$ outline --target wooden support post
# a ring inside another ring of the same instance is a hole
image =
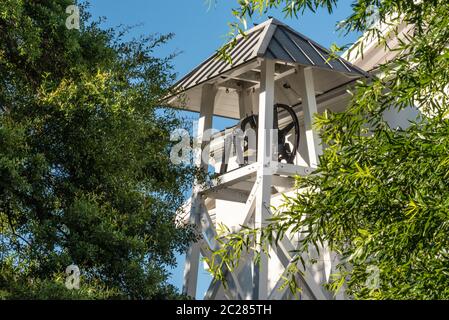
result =
[[[309,161],[309,167],[316,168],[318,164],[318,156],[322,154],[322,148],[320,138],[316,131],[313,128],[313,117],[317,112],[317,108],[313,75],[313,69],[310,67],[298,67],[299,92],[301,96],[304,115],[304,120]]]
[[[294,259],[295,254],[294,253],[296,249],[288,238],[284,236],[275,249],[275,251],[278,257],[283,264],[285,268],[284,272],[279,281],[283,281],[282,277],[286,278],[285,277],[290,264],[291,264]],[[327,299],[324,288],[316,280],[313,274],[306,268],[305,268],[302,275],[300,276],[307,285],[312,293],[316,299],[321,300],[325,300]],[[305,253],[300,253],[304,261],[307,261],[310,257]],[[274,293],[272,290],[271,297]],[[275,287],[279,287],[278,283]]]
[[[239,128],[235,132],[234,140],[235,144],[235,148],[237,155],[237,162],[240,166],[245,164],[245,159],[250,163],[254,163],[256,160],[255,154],[253,155],[251,150],[256,149],[256,134],[250,128],[248,132],[244,127],[242,132]],[[241,84],[241,88],[238,92],[239,110],[241,121],[247,117],[252,114],[252,100],[250,92],[247,88],[249,86],[246,84]],[[246,139],[248,146],[247,154],[245,156],[245,150],[244,143]],[[251,153],[251,156],[248,154]]]
[[[272,151],[272,136],[273,122],[274,100],[274,81],[275,61],[264,59],[261,65],[261,82],[259,98],[259,114],[258,137],[258,146],[257,155],[258,163],[257,176],[260,182],[256,197],[255,216],[255,228],[261,228],[266,224],[266,220],[270,217],[271,183],[271,171],[273,158]],[[253,272],[253,299],[263,300],[268,298],[268,256],[261,252],[260,264],[254,265]],[[261,247],[256,249],[260,251]]]
[[[207,172],[208,168],[208,162],[201,158],[201,153],[208,141],[204,141],[203,136],[206,130],[210,130],[212,127],[213,112],[217,90],[215,86],[211,84],[204,84],[202,88],[202,92],[200,106],[200,113],[198,122],[197,133],[197,144],[201,146],[201,151],[198,147],[195,157],[195,164],[200,167]]]
[[[252,113],[252,99],[250,93],[246,87],[245,85],[241,90],[238,91],[239,107],[240,120],[241,119],[243,119],[248,116]]]
[[[197,132],[197,146],[201,146],[195,151],[195,165],[199,167],[206,172],[208,171],[208,162],[206,159],[202,159],[201,155],[205,145],[203,138],[205,131],[212,128],[212,123],[213,111],[217,90],[213,85],[205,84],[202,88],[202,92],[199,118]],[[200,260],[200,243],[193,243],[189,248],[186,257],[184,273],[183,293],[195,298],[196,294],[198,278],[198,272]],[[200,219],[201,215],[201,199],[199,193],[199,187],[195,180],[193,188],[190,214],[189,221],[192,224],[199,227],[201,223]]]

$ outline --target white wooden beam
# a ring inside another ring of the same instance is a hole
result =
[[[287,288],[282,288],[283,284],[284,286],[285,279],[287,275],[288,270],[286,268],[276,283],[269,296],[268,300],[282,300],[282,298],[285,294],[287,290]]]
[[[215,300],[219,291],[221,285],[222,285],[221,281],[211,281],[204,297],[204,300]],[[231,297],[226,297],[230,300],[231,300]]]
[[[208,130],[212,128],[213,113],[214,109],[215,99],[217,92],[217,88],[213,85],[205,83],[202,88],[200,107],[200,113],[198,121],[196,141],[197,143],[197,148],[195,154],[195,164],[200,167],[207,172],[208,168],[208,164],[206,160],[201,158],[201,154],[207,141],[203,141],[203,136],[206,130]]]
[[[249,90],[245,87],[238,91],[238,95],[239,109],[240,119],[243,119],[251,114],[252,110],[252,102],[250,94],[251,94],[251,90]]]
[[[221,281],[215,281],[213,278],[211,281],[204,297],[204,300],[215,300],[219,291],[221,286],[223,285]],[[209,259],[211,258],[211,253],[205,240],[201,240],[200,242],[201,246],[201,254]],[[235,298],[237,295],[235,291],[235,289],[232,293],[231,290],[224,290],[224,295],[225,293],[226,298],[230,300]],[[225,274],[225,277],[226,281],[229,277],[227,269],[223,269],[223,273]]]
[[[260,65],[260,61],[257,59],[250,61],[236,69],[231,70],[228,72],[222,75],[220,75],[218,81],[215,77],[210,80],[210,83],[216,83],[216,85],[218,85],[224,82],[228,81],[228,79],[237,76],[239,76],[258,67]]]
[[[223,147],[224,157],[222,157],[222,161],[220,168],[220,173],[226,173],[229,164],[229,160],[233,151],[232,144],[233,146],[234,134],[233,129],[226,129],[224,134],[222,138],[223,138]]]
[[[286,77],[290,75],[295,73],[296,71],[295,67],[293,65],[291,68],[278,74],[275,74],[274,79],[276,81],[277,81]],[[260,83],[259,83],[250,87],[249,89],[253,89],[255,90],[260,88]],[[281,63],[283,62],[278,62]]]
[[[267,28],[266,26],[265,29],[261,35],[259,39],[259,41],[255,47],[255,50],[257,50],[257,52],[253,52],[258,56],[260,56],[265,53],[265,51],[267,48],[278,26],[274,24],[270,24]]]
[[[209,198],[205,198],[204,201],[205,206],[207,210],[210,210],[216,207],[216,203],[215,199]]]
[[[339,256],[335,252],[331,252],[332,265],[331,268],[331,274],[337,273],[338,272],[337,267],[341,262]],[[336,292],[335,299],[338,300],[347,300],[348,298],[345,291],[346,291],[346,284],[343,284],[343,285],[337,293]]]
[[[317,112],[317,107],[313,75],[313,69],[310,67],[298,67],[298,81],[304,115],[304,121],[306,133],[306,140],[308,152],[309,166],[313,168],[316,168],[318,164],[318,156],[322,154],[322,148],[320,138],[318,134],[313,127],[313,122],[314,116]]]
[[[201,227],[203,236],[213,250],[215,250],[219,249],[219,245],[217,242],[217,235],[215,227],[209,214],[204,202],[202,204],[204,210],[202,212],[200,219],[201,223]]]
[[[249,181],[253,179],[250,179],[246,181],[241,181],[234,184],[232,186],[233,189],[242,190],[246,192],[251,192],[252,188],[254,184],[254,181]]]
[[[275,188],[276,186],[276,189],[283,190],[285,190],[281,192],[286,192],[287,190],[291,190],[294,186],[295,185],[295,181],[294,178],[290,177],[283,177],[275,175],[273,175],[272,178],[272,183]]]
[[[274,174],[290,176],[294,176],[298,175],[301,176],[306,176],[310,174],[314,171],[314,168],[306,167],[292,164],[284,163],[277,163],[274,167]]]
[[[226,292],[228,291],[224,290],[224,287],[221,281],[217,280],[218,281],[213,281],[213,279],[210,283],[208,288],[204,297],[204,300],[216,300],[217,298],[218,293],[220,292],[220,289],[223,289],[225,295],[228,300],[233,300],[233,298],[230,294],[230,292]]]
[[[325,279],[327,283],[328,281],[329,283],[332,270],[332,264],[331,253],[329,249],[328,242],[326,241],[321,245],[320,246],[320,253],[322,257],[324,265],[324,269]]]
[[[225,276],[226,283],[230,291],[232,299],[236,299],[241,300],[243,299],[243,291],[237,278],[237,274],[239,273],[239,270],[230,270],[223,264],[222,271]],[[201,250],[201,254],[206,258],[210,260],[212,259],[212,251],[218,250],[219,247],[210,248],[205,240],[199,242]],[[209,288],[214,287],[211,282]],[[214,289],[212,290],[216,292],[218,290]],[[219,263],[218,261],[215,263]]]
[[[246,180],[252,176],[256,175],[258,164],[254,163],[237,169],[222,175],[213,181],[211,187],[203,190],[206,191],[212,189],[219,190],[234,184],[238,182]]]
[[[247,83],[249,87],[249,83],[253,83],[256,84],[260,82],[260,72],[251,70],[239,76],[234,77],[235,80],[243,81],[247,82]]]
[[[194,298],[196,297],[197,284],[198,278],[198,272],[200,256],[200,247],[198,243],[192,243],[189,248],[186,254],[185,264],[184,269],[183,293],[190,296]],[[198,201],[193,199],[192,202],[190,216],[189,223],[197,226],[199,222],[199,210]]]
[[[211,259],[211,252],[216,251],[220,249],[220,245],[217,239],[217,233],[206,207],[204,201],[202,201],[201,204],[202,209],[201,214],[201,227],[203,236],[203,240],[199,242],[199,244],[202,256]],[[223,270],[226,276],[226,280],[229,285],[230,289],[231,298],[236,299],[242,299],[244,295],[243,296],[243,291],[238,280],[237,275],[240,269],[231,271],[225,266],[223,266]],[[213,298],[218,291],[219,290],[215,287],[221,283],[211,283],[207,295],[209,298]]]
[[[265,226],[270,214],[271,186],[271,168],[273,159],[272,148],[272,137],[274,104],[274,85],[275,61],[264,59],[261,65],[261,83],[259,97],[259,112],[258,135],[258,145],[257,156],[258,162],[257,176],[260,180],[260,184],[257,190],[255,212],[255,228],[260,228]],[[260,247],[256,249],[260,252],[260,260],[259,264],[254,266],[253,283],[253,299],[264,300],[268,298],[268,255],[262,252]]]
[[[222,200],[237,202],[241,203],[245,203],[248,197],[248,193],[243,191],[227,188],[225,189],[208,191],[203,193],[204,196],[215,199]]]
[[[253,216],[254,211],[256,202],[256,198],[260,183],[260,179],[258,177],[255,182],[251,191],[245,204],[245,207],[242,212],[245,217],[242,226],[248,226]]]
[[[197,130],[197,150],[195,150],[195,165],[203,170],[207,172],[208,168],[208,159],[202,159],[201,155],[205,144],[203,137],[205,131],[212,128],[212,122],[213,112],[217,90],[213,85],[205,84],[202,89],[200,112]],[[199,262],[200,258],[200,243],[192,243],[187,252],[186,257],[184,273],[183,293],[192,297],[195,298],[197,289]],[[201,198],[199,194],[199,189],[197,181],[195,180],[193,188],[189,221],[193,225],[200,227],[201,202]]]

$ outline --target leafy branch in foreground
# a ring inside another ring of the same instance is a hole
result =
[[[149,36],[125,41],[126,30],[103,29],[98,22],[91,22],[86,3],[79,4],[81,14],[80,29],[67,29],[66,24],[66,8],[75,2],[70,0],[23,1],[19,0],[0,0],[0,299],[67,299],[71,298],[164,299],[181,297],[174,286],[168,283],[168,267],[176,264],[175,253],[185,251],[193,237],[188,228],[177,228],[175,224],[176,212],[185,200],[185,192],[196,174],[191,166],[174,165],[168,156],[174,143],[170,139],[170,132],[187,124],[180,121],[175,112],[161,107],[159,102],[168,95],[175,77],[170,57],[160,59],[155,52],[172,36]],[[75,263],[81,271],[80,291],[71,292],[64,286],[65,269]]]
[[[344,284],[347,294],[357,299],[447,299],[449,295],[448,231],[449,223],[449,130],[448,109],[449,57],[449,5],[446,1],[354,0],[353,12],[343,24],[346,30],[358,30],[379,37],[378,42],[384,45],[391,36],[395,36],[401,23],[414,26],[398,44],[396,58],[379,67],[378,76],[367,82],[358,82],[350,104],[343,113],[326,112],[316,118],[315,125],[327,147],[321,157],[318,170],[310,176],[297,178],[296,194],[286,198],[285,202],[276,212],[275,218],[262,230],[243,231],[230,237],[239,241],[224,241],[223,259],[236,258],[226,253],[234,247],[249,243],[244,237],[260,238],[261,243],[276,245],[275,233],[284,236],[301,233],[302,237],[297,248],[298,253],[307,253],[309,248],[326,244],[333,251],[339,254],[341,262],[328,288],[337,292]],[[390,127],[385,118],[386,112],[404,110],[416,106],[422,112],[404,128]],[[380,22],[391,24],[391,33],[383,34],[368,22],[375,6]],[[372,288],[367,286],[369,265],[379,269],[379,286]],[[242,5],[263,5],[269,9],[269,4],[292,4],[288,1],[243,1]],[[293,279],[297,271],[292,271],[288,282],[294,287]],[[363,51],[362,41],[353,50]],[[253,250],[250,245],[244,249]],[[304,4],[310,1],[297,1]]]

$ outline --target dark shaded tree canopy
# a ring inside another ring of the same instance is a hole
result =
[[[189,230],[176,228],[174,223],[175,213],[183,200],[183,194],[192,178],[192,168],[172,165],[169,159],[170,142],[169,135],[173,129],[183,125],[172,111],[159,107],[159,101],[168,93],[174,77],[169,58],[155,58],[155,51],[169,39],[171,35],[146,37],[126,42],[122,39],[127,30],[103,29],[98,22],[89,22],[88,6],[81,4],[81,24],[79,30],[66,28],[66,8],[74,3],[69,0],[46,0],[40,1],[0,0],[0,298],[129,298],[144,299],[177,297],[176,289],[167,284],[167,267],[175,264],[174,252],[183,252],[190,238]],[[64,287],[66,266],[76,264],[81,270],[80,290],[68,290]]]

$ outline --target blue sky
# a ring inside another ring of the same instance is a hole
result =
[[[157,33],[162,34],[174,33],[175,37],[165,46],[158,51],[156,55],[165,56],[175,52],[180,53],[173,62],[179,78],[188,72],[208,57],[224,43],[226,34],[229,30],[227,23],[234,20],[230,9],[236,6],[237,0],[219,0],[215,5],[209,6],[206,0],[173,0],[169,1],[145,0],[90,0],[90,11],[94,18],[106,17],[104,27],[115,27],[121,25],[140,25],[131,31],[131,36],[137,36]],[[315,14],[307,13],[297,19],[285,18],[281,11],[270,12],[270,15],[282,21],[324,46],[329,48],[332,43],[343,45],[356,41],[357,35],[351,34],[345,37],[335,30],[336,23],[346,18],[351,13],[350,0],[340,0],[337,8],[331,16],[325,10],[321,10]],[[178,256],[178,265],[172,272],[171,282],[178,287],[182,287],[182,274],[184,257]],[[201,269],[199,279],[198,298],[202,298],[209,284],[209,275]],[[231,120],[215,118],[213,127],[220,130],[233,124]],[[268,18],[265,16],[257,19],[253,22],[262,22]],[[188,115],[192,120],[197,118],[195,114]]]

